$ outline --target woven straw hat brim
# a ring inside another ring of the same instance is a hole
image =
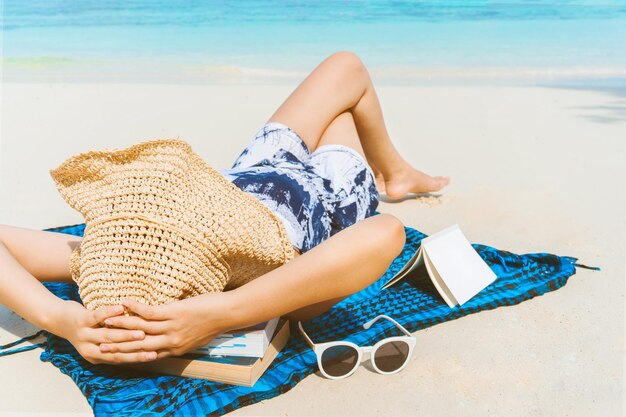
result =
[[[279,218],[257,199],[239,189],[197,155],[187,142],[177,139],[157,139],[138,143],[122,149],[89,151],[72,156],[50,172],[58,190],[68,204],[83,215],[86,225],[82,243],[72,253],[70,269],[83,303],[90,309],[119,304],[123,298],[132,298],[147,304],[156,305],[205,293],[237,287],[293,259],[295,251]]]

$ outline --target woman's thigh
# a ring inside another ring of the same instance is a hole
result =
[[[325,130],[337,116],[357,104],[365,88],[368,75],[367,71],[358,57],[350,52],[339,52],[333,54],[320,63],[291,94],[282,104],[270,118],[267,122],[277,122],[285,124],[297,132],[311,151],[316,149]]]
[[[346,146],[352,148],[365,158],[365,154],[361,144],[360,140],[352,114],[350,111],[345,111],[337,116],[329,125],[322,135],[318,144],[318,148],[323,145],[336,144]]]

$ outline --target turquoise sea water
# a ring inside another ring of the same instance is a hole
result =
[[[270,0],[250,1],[131,1],[109,0],[72,1],[33,0],[5,2],[2,25],[4,77],[5,81],[113,81],[196,83],[275,83],[300,79],[333,51],[350,50],[359,54],[376,80],[383,83],[535,83],[556,82],[621,84],[626,78],[626,1],[539,0],[488,1],[466,0],[388,1],[322,1],[310,2]]]

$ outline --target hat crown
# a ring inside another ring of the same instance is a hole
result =
[[[79,284],[79,292],[86,306],[94,309],[104,305],[118,304],[121,299],[129,296],[149,304],[158,304],[243,284],[285,263],[295,255],[283,225],[278,217],[255,198],[236,187],[198,156],[187,142],[177,139],[158,139],[138,143],[127,148],[110,151],[92,151],[72,156],[50,172],[60,193],[69,205],[81,213],[85,219],[86,227],[82,242],[73,255],[71,261],[72,278]]]

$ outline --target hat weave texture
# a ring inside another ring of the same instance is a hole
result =
[[[50,172],[59,192],[68,204],[83,215],[86,225],[81,243],[72,253],[70,263],[72,278],[78,285],[81,299],[86,307],[93,310],[107,305],[119,305],[125,297],[150,305],[157,305],[202,294],[237,287],[293,259],[295,252],[280,219],[257,199],[236,187],[195,153],[187,142],[179,139],[157,139],[138,143],[123,149],[85,152],[71,157]]]

